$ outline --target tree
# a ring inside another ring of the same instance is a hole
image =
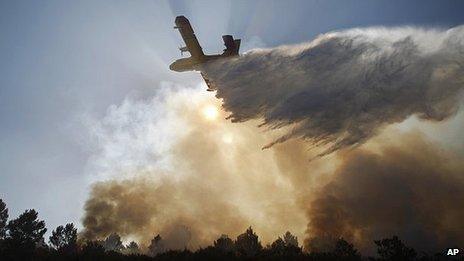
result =
[[[238,236],[235,242],[235,245],[236,249],[241,256],[248,257],[253,257],[257,255],[262,249],[262,245],[261,244],[258,240],[258,236],[254,233],[251,227],[249,227],[246,231],[246,232]]]
[[[298,247],[298,239],[297,237],[292,235],[288,230],[284,235],[283,237],[283,241],[284,241],[286,247],[295,246],[293,247]]]
[[[4,203],[2,199],[0,199],[0,240],[4,239],[6,235],[6,226],[8,218],[8,208],[6,208],[6,204]]]
[[[59,251],[69,252],[73,252],[78,249],[77,248],[77,230],[72,223],[69,223],[64,226],[66,227],[60,226],[58,226],[53,232],[52,230],[52,234],[49,238],[49,242],[51,246],[55,249]]]
[[[149,249],[149,253],[151,256],[155,256],[166,251],[163,240],[162,239],[160,235],[158,233],[158,235],[154,237],[151,241],[151,243],[148,248]]]
[[[88,241],[83,247],[81,252],[81,256],[82,260],[102,260],[105,255],[105,250],[103,246],[102,247],[102,242],[98,241]]]
[[[124,253],[129,254],[138,254],[139,252],[139,248],[138,244],[134,241],[132,241],[127,245],[126,245]]]
[[[269,247],[270,250],[272,255],[283,255],[285,251],[285,247],[286,248],[284,240],[280,237],[278,237]]]
[[[231,239],[226,235],[223,235],[215,241],[214,242],[214,246],[215,248],[224,252],[233,252],[235,247],[234,244],[233,240]]]
[[[10,221],[7,226],[8,233],[7,238],[9,240],[22,245],[30,245],[35,246],[43,241],[43,237],[47,230],[45,227],[45,222],[41,220],[38,220],[38,214],[35,210],[31,209],[32,210],[27,210],[23,213],[16,219]]]
[[[36,249],[45,243],[43,237],[47,230],[45,227],[45,222],[38,219],[38,213],[32,209],[31,210],[27,210],[17,218],[10,221],[6,227],[7,229],[7,233],[5,241],[5,253],[10,259],[23,260],[27,260],[31,259]]]
[[[103,243],[103,247],[104,247],[106,251],[113,251],[120,252],[124,247],[123,242],[122,244],[121,238],[118,234],[114,233],[112,233],[107,237]]]
[[[335,246],[334,253],[337,259],[340,260],[361,260],[361,257],[357,249],[354,248],[353,244],[351,244],[342,238],[341,238],[336,241]]]
[[[377,252],[381,258],[379,260],[396,260],[400,261],[405,260],[413,260],[416,258],[417,254],[415,250],[406,246],[396,235],[391,238],[386,238],[381,240],[373,241],[377,246]]]
[[[287,231],[283,236],[284,237],[280,237],[267,247],[267,254],[273,256],[279,256],[294,257],[300,254],[301,254],[302,250],[298,246],[298,242],[297,237],[292,235],[291,233]]]

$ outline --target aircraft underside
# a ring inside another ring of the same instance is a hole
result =
[[[170,70],[179,72],[190,71],[200,71],[208,87],[207,91],[213,91],[216,89],[212,81],[207,78],[206,74],[202,68],[205,64],[214,60],[230,58],[239,55],[239,51],[241,40],[239,39],[235,39],[230,35],[223,35],[222,37],[226,48],[222,54],[212,55],[205,55],[196,37],[188,19],[183,16],[178,16],[175,20],[176,25],[174,28],[178,29],[186,45],[187,46],[179,48],[180,52],[190,52],[191,57],[179,59],[173,62],[170,66]]]

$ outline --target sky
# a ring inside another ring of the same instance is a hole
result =
[[[71,1],[1,1],[0,9],[0,196],[10,208],[10,217],[14,217],[26,209],[35,208],[51,229],[65,222],[80,223],[90,184],[103,178],[95,176],[95,170],[89,165],[98,148],[90,138],[86,126],[86,119],[103,119],[115,106],[119,106],[128,98],[135,100],[150,100],[163,92],[167,82],[195,89],[202,81],[197,73],[177,73],[169,71],[168,64],[181,56],[177,48],[183,44],[173,25],[175,16],[184,15],[189,18],[206,53],[213,53],[222,51],[221,35],[230,34],[242,39],[242,52],[257,47],[271,47],[308,41],[323,33],[357,27],[380,26],[408,26],[448,28],[464,23],[462,12],[464,5],[463,1],[318,1],[309,1]]]

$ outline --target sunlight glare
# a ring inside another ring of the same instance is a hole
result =
[[[202,111],[203,115],[205,118],[206,119],[212,121],[212,120],[216,120],[219,115],[219,111],[218,110],[215,106],[211,105],[207,105],[209,106],[204,107]]]

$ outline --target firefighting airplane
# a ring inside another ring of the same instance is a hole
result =
[[[213,91],[216,89],[213,84],[206,76],[202,69],[204,64],[215,60],[222,59],[239,55],[239,51],[241,40],[239,39],[234,39],[232,35],[223,35],[222,37],[226,48],[222,54],[210,55],[205,55],[196,37],[188,19],[183,16],[177,16],[175,20],[175,29],[178,29],[186,45],[185,47],[180,47],[181,55],[185,52],[189,52],[192,57],[179,59],[172,63],[169,68],[174,71],[180,72],[196,70],[196,71],[200,71],[208,87],[207,91]]]

